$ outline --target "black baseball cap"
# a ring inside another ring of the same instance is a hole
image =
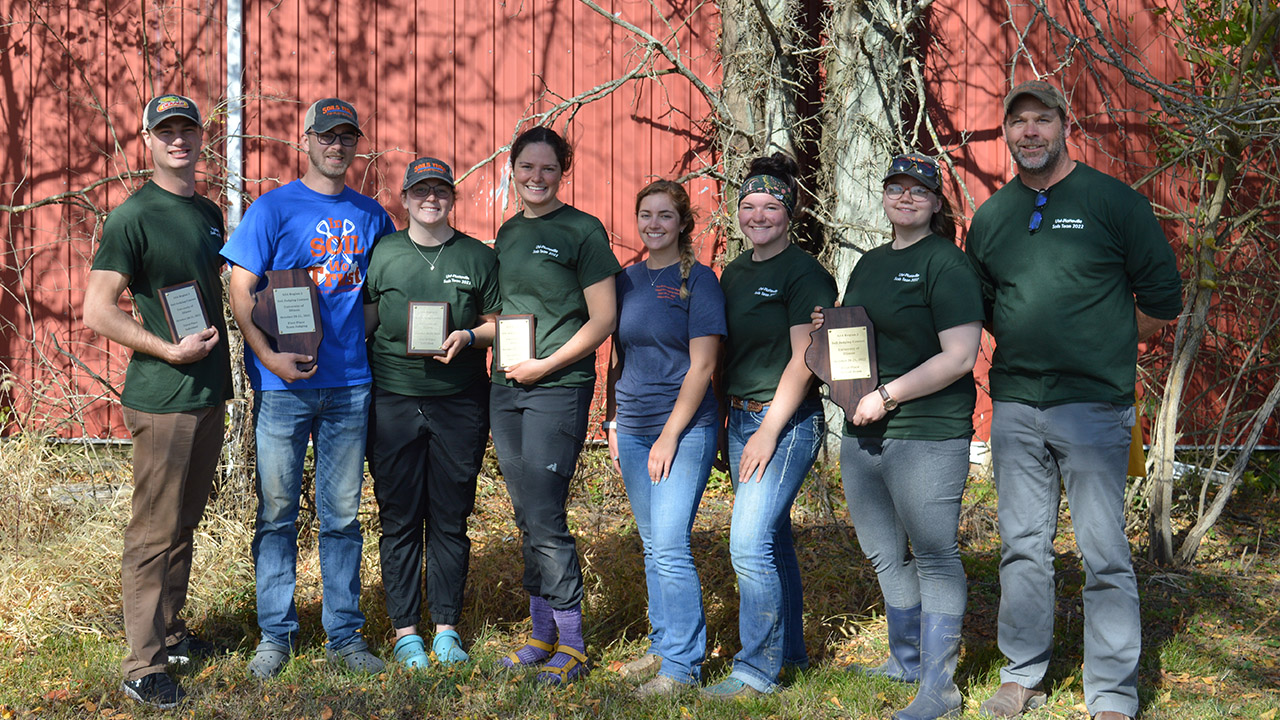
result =
[[[447,163],[432,157],[420,157],[412,162],[407,166],[401,190],[406,190],[419,182],[428,179],[438,179],[446,183],[452,188],[455,184],[451,168]]]
[[[144,129],[150,130],[166,119],[177,116],[188,118],[198,125],[203,125],[197,105],[189,98],[175,94],[166,94],[155,97],[148,102],[144,111]]]
[[[941,181],[939,166],[932,158],[916,153],[893,156],[882,182],[888,182],[893,176],[904,175],[914,178],[927,188],[935,192],[939,190]]]

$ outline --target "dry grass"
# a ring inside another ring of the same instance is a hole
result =
[[[312,517],[303,519],[297,600],[303,627],[300,652],[279,681],[263,685],[245,680],[244,665],[257,638],[250,548],[254,498],[243,478],[220,487],[199,530],[188,617],[203,635],[231,649],[234,653],[181,676],[193,699],[190,717],[421,717],[447,714],[480,718],[696,717],[720,720],[750,716],[835,718],[885,716],[910,699],[911,689],[867,682],[841,670],[848,662],[877,663],[886,651],[877,585],[847,526],[837,472],[822,466],[806,484],[793,515],[794,537],[805,585],[806,643],[814,666],[778,697],[739,707],[714,707],[690,697],[678,706],[632,701],[626,684],[607,669],[644,651],[647,626],[641,550],[620,480],[608,471],[603,452],[585,453],[569,510],[585,573],[588,652],[600,670],[576,687],[550,694],[497,668],[497,660],[529,630],[518,539],[505,489],[491,454],[486,460],[471,525],[472,559],[462,630],[476,664],[413,678],[399,670],[367,681],[337,673],[324,664],[320,623],[320,584]],[[53,446],[20,437],[0,445],[0,512],[22,521],[4,525],[0,583],[0,718],[123,718],[137,709],[116,690],[123,637],[119,614],[119,550],[129,505],[127,453]],[[1276,494],[1249,503],[1256,515],[1245,528],[1225,527],[1203,571],[1183,576],[1176,587],[1163,582],[1171,576],[1141,565],[1147,642],[1142,671],[1145,714],[1177,719],[1252,712],[1274,700],[1280,650],[1269,633],[1276,582]],[[971,712],[998,680],[999,654],[994,642],[999,541],[989,528],[994,509],[990,479],[977,476],[967,489],[961,546],[971,584],[960,673]],[[717,474],[709,486],[695,527],[694,550],[703,585],[709,640],[704,679],[720,678],[738,647],[738,596],[728,552],[728,525],[733,493],[726,478]],[[1060,619],[1048,717],[1081,718],[1079,572],[1067,535],[1060,542]],[[365,634],[376,653],[390,655],[391,629],[384,608],[377,549],[378,527],[370,482],[360,513],[365,530],[364,589]],[[66,502],[66,487],[120,488],[97,502]],[[1240,567],[1240,547],[1248,547],[1251,564]]]
[[[120,571],[123,532],[131,513],[131,488],[127,449],[87,445],[55,444],[38,435],[21,434],[0,442],[0,513],[12,520],[0,536],[0,637],[27,647],[59,634],[117,635],[121,632]],[[226,490],[212,500],[197,534],[192,586],[188,606],[193,613],[203,614],[241,593],[253,576],[247,549],[252,535],[253,494]]]

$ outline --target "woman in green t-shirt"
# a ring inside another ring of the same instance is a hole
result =
[[[849,510],[861,547],[876,571],[886,608],[891,657],[877,668],[859,668],[864,674],[920,684],[916,699],[895,718],[918,720],[944,717],[961,708],[962,698],[954,680],[966,596],[966,580],[957,545],[958,520],[968,468],[968,455],[976,393],[971,372],[977,356],[983,311],[979,282],[966,257],[954,243],[955,224],[941,187],[939,165],[923,155],[894,156],[883,179],[883,207],[892,227],[892,241],[865,253],[850,275],[842,303],[865,308],[873,326],[880,386],[863,397],[846,423],[841,452],[842,474]],[[820,312],[814,311],[815,326],[822,326]]]
[[[533,315],[533,357],[503,367],[495,356],[490,411],[494,445],[521,533],[524,564],[523,586],[530,595],[532,633],[527,643],[503,659],[507,667],[541,665],[538,680],[554,684],[568,683],[587,672],[581,608],[583,581],[574,539],[568,528],[566,509],[570,483],[585,436],[595,381],[595,350],[616,329],[615,276],[621,270],[600,220],[564,203],[557,195],[565,172],[570,169],[573,153],[568,143],[550,128],[536,127],[521,133],[511,147],[512,182],[524,209],[501,225],[496,240],[504,315]]]
[[[807,667],[802,625],[802,590],[790,523],[790,508],[816,456],[824,432],[823,412],[803,354],[809,343],[811,307],[833,303],[837,292],[833,277],[810,255],[790,241],[789,230],[796,209],[798,169],[793,159],[780,153],[752,161],[738,197],[739,226],[753,247],[726,266],[720,282],[726,298],[727,334],[723,373],[725,389],[729,397],[728,442],[730,472],[736,482],[730,541],[731,556],[739,584],[741,650],[735,657],[732,675],[702,692],[713,698],[745,697],[773,691],[784,666]]]
[[[451,168],[440,160],[424,156],[409,163],[402,185],[401,201],[408,213],[408,228],[381,238],[372,251],[363,291],[370,364],[374,380],[367,453],[381,520],[380,554],[387,609],[395,631],[394,658],[410,669],[430,664],[426,646],[417,629],[422,613],[423,558],[425,547],[427,603],[436,628],[431,648],[440,663],[459,663],[468,660],[457,631],[469,562],[468,517],[474,507],[476,483],[488,436],[488,385],[484,348],[491,344],[499,301],[496,253],[479,241],[453,229],[448,220],[456,196]],[[415,303],[447,303],[444,313],[429,316],[442,308]]]

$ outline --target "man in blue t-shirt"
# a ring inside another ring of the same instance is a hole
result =
[[[278,675],[298,642],[299,623],[295,604],[297,529],[303,462],[309,440],[314,445],[320,562],[323,588],[322,620],[328,639],[326,653],[331,663],[362,672],[382,672],[383,662],[371,653],[359,632],[365,620],[359,608],[362,538],[357,512],[360,502],[371,380],[365,345],[361,294],[373,242],[395,230],[390,216],[376,201],[344,185],[361,133],[354,106],[334,97],[315,102],[306,113],[302,142],[309,164],[302,178],[263,195],[249,210],[221,253],[233,265],[228,297],[244,339],[246,367],[254,390],[258,509],[252,551],[255,566],[260,642],[248,668],[251,675],[263,679]],[[276,350],[272,341],[250,318],[266,271],[306,268],[319,291],[319,323],[324,335],[315,357]]]

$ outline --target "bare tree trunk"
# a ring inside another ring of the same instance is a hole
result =
[[[736,191],[750,160],[756,156],[782,151],[797,157],[804,120],[798,113],[797,93],[812,79],[805,76],[793,57],[800,33],[797,27],[798,0],[726,0],[720,4],[722,23],[721,53],[723,66],[722,100],[725,107],[737,121],[736,126],[721,125],[720,141],[721,165],[725,180],[724,201],[727,261],[742,251],[742,240],[736,224]]]

